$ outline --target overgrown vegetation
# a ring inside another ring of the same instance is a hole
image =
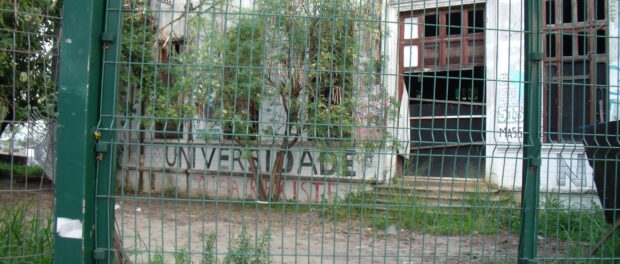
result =
[[[354,149],[375,150],[385,147],[388,135],[380,127],[384,126],[389,112],[393,109],[377,77],[380,71],[379,44],[381,35],[379,24],[368,22],[379,17],[381,5],[374,1],[337,0],[333,1],[305,0],[286,1],[262,0],[256,2],[252,14],[243,12],[238,16],[227,16],[226,26],[219,25],[216,15],[203,14],[189,18],[185,50],[173,59],[180,64],[173,88],[192,87],[190,105],[202,105],[212,110],[210,123],[219,126],[225,137],[244,149],[250,172],[256,180],[259,199],[279,201],[286,152],[302,141],[312,142],[317,148],[332,149],[336,147],[340,150],[321,153],[321,161],[330,161],[334,175],[346,175],[348,150]],[[273,164],[269,173],[269,186],[263,186],[264,180],[253,150],[263,143],[275,147]],[[358,131],[356,126],[368,127],[363,131]],[[368,100],[363,105],[360,98]]]
[[[62,0],[21,0],[19,1],[0,1],[0,136],[10,124],[18,124],[27,120],[35,120],[46,119],[55,117],[56,91],[55,81],[56,77],[57,41],[60,31],[60,10],[62,6]]]
[[[201,254],[200,261],[196,262],[193,261],[191,252],[182,248],[177,248],[173,255],[174,263],[179,264],[266,264],[271,263],[269,251],[272,238],[271,233],[267,230],[254,239],[248,234],[246,227],[243,227],[235,240],[230,242],[230,246],[222,261],[219,260],[216,245],[217,236],[213,233],[209,234],[205,239],[205,245]],[[162,253],[158,252],[152,256],[149,264],[161,264],[166,263]]]
[[[592,258],[581,262],[577,261],[576,263],[617,263],[610,258],[620,256],[620,231],[616,231],[602,246],[595,255],[591,257],[584,254],[584,250],[594,245],[611,226],[606,221],[603,212],[600,208],[588,209],[567,209],[567,205],[562,202],[556,197],[547,197],[540,214],[539,219],[538,232],[541,236],[559,239],[568,243],[568,252],[569,256],[577,258]]]
[[[255,264],[271,263],[269,249],[270,249],[269,245],[271,241],[271,235],[269,231],[263,232],[261,236],[254,241],[249,236],[245,227],[243,227],[234,244],[229,250],[223,262],[225,264],[244,264],[248,263]]]
[[[418,231],[435,235],[461,235],[482,234],[491,235],[504,233],[516,235],[520,232],[520,207],[514,200],[506,199],[499,201],[493,201],[488,195],[476,195],[462,202],[456,202],[448,207],[441,207],[428,205],[413,196],[401,197],[396,196],[387,200],[369,192],[355,192],[333,203],[321,205],[323,215],[336,219],[359,219],[370,228],[378,230],[383,230],[390,226],[401,229]],[[571,208],[556,199],[548,198],[539,211],[538,231],[539,235],[549,238],[556,238],[562,241],[571,242],[571,256],[580,256],[580,251],[585,244],[594,243],[611,226],[606,223],[601,208],[585,209]],[[620,233],[616,233],[616,239],[611,239],[597,254],[601,256],[620,255],[620,247],[614,246],[614,242],[620,241]]]
[[[0,208],[0,263],[37,263],[46,264],[52,262],[53,250],[53,234],[52,230],[53,224],[51,215],[42,215],[42,212],[31,212],[31,202],[12,202],[9,206]]]
[[[0,177],[33,177],[40,178],[43,173],[43,169],[38,166],[31,166],[15,164],[0,162]]]

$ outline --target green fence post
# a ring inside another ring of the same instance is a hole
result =
[[[542,46],[541,25],[542,21],[540,0],[524,0],[525,34],[525,75],[524,126],[524,153],[522,183],[522,217],[519,248],[518,263],[535,263],[537,243],[537,210],[539,199],[541,154],[541,136],[540,132],[541,120],[541,86]]]
[[[122,254],[114,251],[120,249],[114,247],[115,218],[114,213],[115,177],[116,168],[115,131],[114,127],[116,126],[114,116],[117,109],[116,98],[118,83],[118,66],[121,43],[120,29],[123,4],[123,0],[107,0],[106,15],[102,38],[105,44],[103,49],[102,86],[99,127],[101,137],[97,144],[103,154],[100,158],[97,174],[96,191],[97,196],[96,209],[95,259],[100,263],[113,263],[115,254]],[[120,259],[118,263],[124,263]]]
[[[96,169],[93,134],[98,117],[98,105],[99,101],[101,53],[100,37],[102,26],[104,1],[96,0],[65,0],[63,10],[63,24],[60,48],[59,88],[58,101],[57,155],[55,196],[56,204],[55,263],[92,263],[92,252],[94,244],[94,181]]]

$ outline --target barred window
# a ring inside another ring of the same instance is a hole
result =
[[[545,141],[557,141],[578,142],[582,140],[581,129],[586,125],[607,121],[606,107],[607,101],[607,55],[606,39],[607,33],[606,8],[606,0],[546,0],[543,5],[544,19],[544,105],[544,130],[546,134]]]

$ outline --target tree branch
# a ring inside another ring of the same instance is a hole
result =
[[[157,34],[161,33],[162,30],[167,27],[172,25],[173,23],[177,22],[186,16],[187,12],[184,12],[183,14],[166,24],[162,26],[158,29]],[[201,8],[207,1],[208,0],[202,0],[197,6],[189,9],[189,12],[195,11]],[[204,12],[206,12],[214,8],[219,4],[220,4],[220,1],[214,2],[211,6],[204,10]]]

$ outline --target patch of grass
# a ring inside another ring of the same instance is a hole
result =
[[[41,217],[40,215],[28,216],[31,202],[18,202],[0,210],[0,263],[52,263],[53,249],[52,216],[49,215]]]
[[[178,197],[178,194],[176,188],[172,187],[167,187],[169,188],[164,189],[162,193],[162,196],[166,198],[174,198]]]
[[[272,202],[264,204],[257,204],[255,205],[257,209],[270,210],[278,212],[287,213],[296,213],[309,212],[314,210],[319,207],[315,204],[306,204],[300,203],[293,201],[287,201],[285,202]],[[255,200],[251,200],[250,203],[255,203]]]
[[[557,198],[553,197],[548,197],[541,210],[539,216],[538,232],[541,236],[560,239],[568,243],[568,257],[575,258],[583,258],[582,262],[576,260],[575,263],[616,263],[616,261],[609,258],[620,256],[620,247],[618,244],[620,240],[620,232],[616,231],[592,257],[585,256],[583,250],[597,242],[601,237],[611,226],[605,220],[603,212],[600,208],[590,209],[570,209]]]
[[[464,204],[456,203],[450,207],[440,207],[422,204],[424,201],[416,200],[414,196],[402,197],[396,196],[388,200],[382,199],[369,192],[355,192],[347,195],[343,198],[330,205],[325,206],[324,213],[335,219],[344,219],[357,218],[368,224],[370,228],[379,230],[391,226],[401,229],[413,230],[436,235],[460,235],[483,234],[495,234],[508,232],[518,234],[520,221],[519,207],[512,201],[508,200],[494,201],[487,195],[480,194],[475,197],[470,197]]]
[[[43,168],[36,166],[29,166],[25,165],[13,164],[2,162],[0,162],[0,176],[9,177],[12,175],[15,177],[40,177],[43,173]]]
[[[384,215],[380,214],[376,215],[372,215],[370,218],[370,221],[373,228],[378,229],[385,229],[389,226],[392,221]]]

